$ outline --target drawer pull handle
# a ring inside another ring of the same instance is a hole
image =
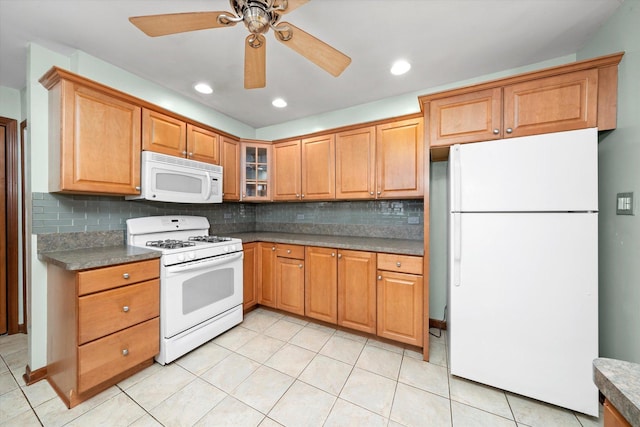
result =
[[[124,273],[123,276],[124,279],[129,279],[130,277],[129,273]]]
[[[123,306],[123,312],[127,313],[128,311],[129,313],[129,306]]]
[[[399,267],[401,267],[401,263],[399,260],[397,263],[396,261],[396,266]]]
[[[290,254],[291,252],[290,248],[289,250],[288,248],[287,253]]]
[[[378,275],[377,279],[380,280],[382,280],[382,276],[380,275]]]
[[[128,356],[129,352],[128,349],[123,349],[122,351],[122,355],[124,356]]]

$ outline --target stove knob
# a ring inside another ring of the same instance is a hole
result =
[[[189,259],[193,260],[196,257],[195,252],[189,252],[187,255]]]
[[[177,258],[179,262],[183,262],[185,261],[185,257],[184,254],[179,254],[178,253]]]
[[[224,246],[223,251],[225,252],[229,252],[229,248],[228,246]]]

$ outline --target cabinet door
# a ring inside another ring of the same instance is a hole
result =
[[[228,201],[240,201],[240,177],[239,173],[240,149],[240,145],[239,141],[226,137],[221,137],[220,148],[220,158],[223,169],[223,200]]]
[[[377,126],[376,142],[377,176],[377,184],[376,197],[381,198],[423,197],[424,169],[424,141],[423,118],[415,118],[385,124]]]
[[[376,253],[345,250],[340,250],[338,256],[338,325],[369,333],[376,333]]]
[[[431,147],[446,146],[462,143],[483,141],[502,138],[502,92],[501,88],[495,88],[433,100],[429,104],[429,142]]]
[[[303,139],[301,143],[301,198],[304,200],[326,200],[335,199],[335,139],[333,134],[311,138]]]
[[[301,141],[299,140],[288,142],[275,144],[273,147],[273,166],[274,170],[273,177],[273,200],[299,200],[301,192],[301,155],[300,153]]]
[[[52,102],[50,124],[52,128],[50,145],[49,178],[49,189],[53,192],[87,193],[120,195],[139,194],[140,178],[140,126],[141,108],[108,94],[63,81],[60,95],[55,88],[50,95]],[[61,140],[56,142],[58,134]]]
[[[309,317],[331,323],[337,323],[337,250],[331,248],[311,247],[307,246],[305,250],[305,315]]]
[[[242,142],[242,185],[242,201],[267,201],[271,200],[271,149],[271,145],[266,143],[264,144],[246,143]]]
[[[300,315],[304,315],[304,280],[305,276],[304,271],[304,260],[276,257],[276,276],[277,308],[289,312]]]
[[[591,69],[529,81],[504,87],[504,137],[513,137],[572,130],[597,126],[598,78],[598,69]]]
[[[244,259],[243,262],[243,308],[245,311],[258,303],[257,276],[258,253],[257,249],[260,244],[254,243],[243,244]]]
[[[375,126],[363,128],[339,133],[335,135],[336,153],[336,199],[375,199]]]
[[[421,347],[423,340],[423,280],[422,276],[378,270],[377,299],[377,335],[397,341]]]
[[[276,308],[276,303],[275,252],[276,248],[274,244],[266,243],[259,243],[258,270],[258,304]]]
[[[186,157],[186,123],[173,117],[151,110],[144,108],[142,111],[142,149],[175,156],[182,157]]]
[[[187,127],[187,158],[198,161],[219,165],[220,163],[220,154],[219,135],[214,132],[188,124]]]

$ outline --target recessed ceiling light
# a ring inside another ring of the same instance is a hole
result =
[[[214,91],[213,90],[210,85],[209,85],[206,83],[198,83],[194,85],[194,89],[199,92],[205,94],[210,94]]]
[[[281,98],[277,98],[272,101],[272,105],[275,107],[279,108],[283,108],[287,106],[287,102],[283,99]]]
[[[403,60],[398,60],[392,65],[391,70],[390,70],[393,75],[400,75],[404,74],[410,70],[411,66],[407,61]]]

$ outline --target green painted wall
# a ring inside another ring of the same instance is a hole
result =
[[[21,104],[20,91],[11,88],[5,87],[0,86],[0,117],[10,118],[20,122],[22,115]]]
[[[617,11],[578,53],[578,58],[583,59],[622,51],[626,52],[619,66],[617,129],[601,137],[599,148],[599,315],[600,356],[614,358],[640,363],[640,204],[638,200],[640,196],[640,24],[640,0],[626,0]],[[633,191],[635,196],[634,216],[615,215],[616,193]]]

